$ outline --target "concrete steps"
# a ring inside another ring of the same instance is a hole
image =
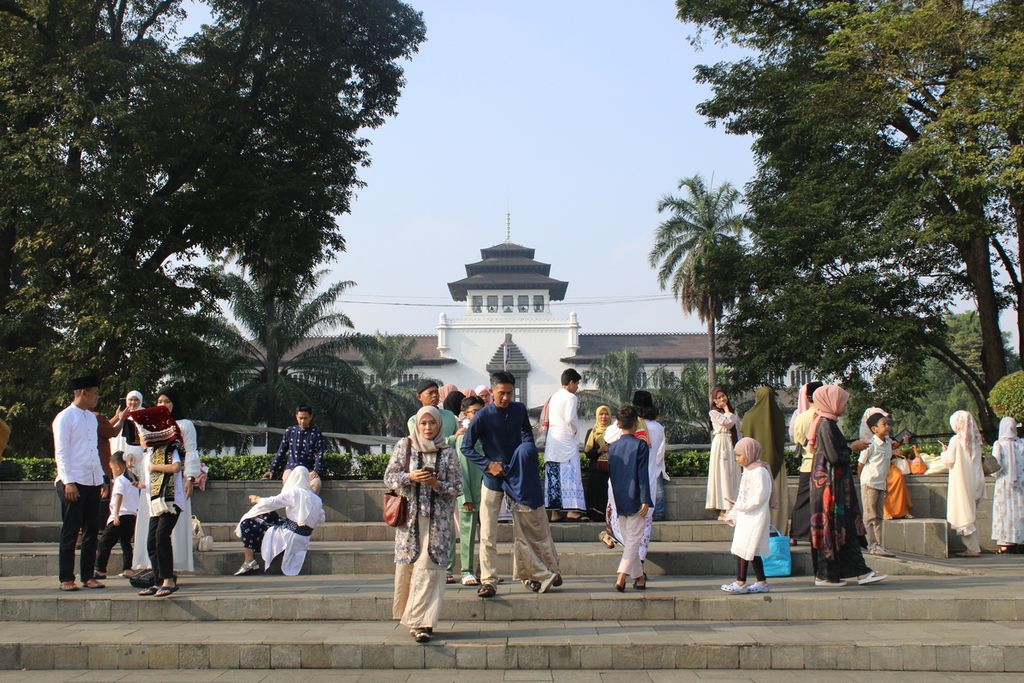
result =
[[[733,528],[713,520],[690,520],[686,521],[669,521],[655,523],[652,532],[652,540],[670,542],[710,541],[731,541]],[[357,541],[377,541],[394,540],[394,529],[381,522],[328,522],[315,528],[311,540],[336,542]],[[59,539],[60,521],[50,522],[0,522],[0,544],[19,543],[57,543]],[[556,543],[597,541],[600,533],[605,528],[603,523],[551,523],[552,538]],[[204,533],[214,536],[215,541],[228,542],[238,541],[232,532],[237,524],[236,520],[231,522],[203,522]],[[512,542],[512,524],[499,524],[499,542]]]
[[[647,573],[653,576],[727,576],[735,571],[735,559],[730,552],[731,542],[710,541],[706,542],[652,542],[645,565]],[[394,567],[393,541],[334,542],[313,541],[302,570],[305,575],[372,575],[393,573]],[[562,576],[613,576],[621,557],[621,549],[609,549],[597,542],[583,543],[562,542],[557,545]],[[0,576],[55,576],[57,572],[57,544],[0,544]],[[939,563],[920,558],[903,557],[895,559],[868,557],[869,567],[891,574],[968,574],[972,573],[951,562]],[[231,575],[241,563],[241,545],[238,541],[215,543],[213,550],[195,554],[195,575]],[[811,560],[808,546],[802,545],[792,550],[793,575],[808,575],[811,571]],[[499,573],[510,577],[512,569],[511,546],[499,543]],[[108,568],[121,567],[119,549],[111,554]]]
[[[170,621],[144,629],[132,625],[73,622],[17,623],[18,630],[0,641],[0,669],[80,669],[85,662],[89,669],[266,669],[270,668],[543,670],[548,669],[767,669],[1024,672],[1024,649],[1019,630],[1004,622],[976,622],[967,630],[958,622],[928,621],[903,622],[875,621],[869,629],[859,621],[831,621],[827,630],[805,623],[702,621],[560,621],[529,624],[506,621],[446,622],[437,629],[434,641],[427,645],[414,644],[407,630],[394,621],[292,622],[283,630],[280,623],[223,621],[209,624]]]
[[[917,621],[1024,621],[1024,596],[993,596],[990,579],[982,577],[894,577],[873,587],[848,586],[842,589],[814,588],[808,578],[770,579],[771,594],[738,596],[724,594],[717,588],[726,578],[652,578],[645,592],[629,589],[621,595],[611,588],[612,578],[571,578],[560,588],[542,596],[530,592],[517,582],[503,582],[495,599],[478,599],[473,588],[454,585],[445,588],[444,620],[521,622],[626,620],[638,622],[667,620],[748,622]],[[181,589],[169,600],[141,599],[124,579],[108,579],[106,590],[59,594],[52,578],[0,579],[0,622],[111,622],[126,625],[160,621],[216,622],[221,621],[360,621],[391,620],[392,575],[359,578],[254,576],[233,579],[218,577],[181,577]]]

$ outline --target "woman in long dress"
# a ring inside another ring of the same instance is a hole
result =
[[[303,465],[292,469],[279,495],[263,498],[250,494],[249,500],[253,507],[244,515],[235,529],[235,535],[243,541],[244,549],[243,563],[236,576],[247,575],[261,568],[254,556],[258,550],[264,561],[264,571],[276,556],[283,553],[280,571],[287,576],[299,575],[306,556],[311,535],[315,527],[326,520],[321,499],[312,490],[309,479],[309,472]],[[286,514],[282,517],[277,511],[282,509]]]
[[[994,488],[992,523],[992,537],[999,547],[998,553],[1019,552],[1024,541],[1024,444],[1017,436],[1018,423],[1011,417],[1003,417],[1000,423],[998,441],[993,445],[992,454],[1001,468],[996,477]]]
[[[608,447],[604,437],[607,429],[612,423],[612,413],[608,406],[602,405],[597,408],[595,414],[595,424],[585,435],[583,454],[588,462],[586,488],[585,494],[588,505],[588,515],[597,521],[604,521],[608,498],[609,465],[607,457]],[[614,541],[606,542],[607,533],[602,530],[600,539],[609,547],[614,547]]]
[[[167,408],[178,426],[182,437],[185,454],[182,474],[184,482],[185,505],[172,532],[172,542],[174,557],[174,571],[194,572],[191,498],[195,479],[200,474],[200,460],[195,427],[191,421],[184,418],[184,408],[176,390],[172,386],[159,389],[156,404]],[[138,516],[133,558],[133,569],[138,570],[152,568],[146,549],[146,536],[143,530],[148,529],[148,509],[142,505]],[[149,455],[147,450],[140,459],[140,466],[135,472],[141,476],[148,472]]]
[[[770,469],[772,477],[776,504],[771,511],[771,521],[775,528],[784,534],[787,530],[790,512],[787,481],[788,475],[785,459],[786,426],[785,417],[777,401],[775,391],[769,387],[765,386],[757,389],[755,393],[755,402],[752,408],[744,415],[741,426],[742,433],[758,442],[760,446],[759,462]]]
[[[724,521],[726,513],[731,507],[737,496],[741,473],[735,460],[734,445],[740,438],[738,416],[732,407],[727,394],[720,387],[715,387],[711,392],[712,403],[709,414],[713,434],[712,438],[705,509],[718,511],[718,520]]]
[[[406,499],[406,522],[395,531],[395,575],[392,617],[409,628],[415,640],[421,643],[429,641],[438,622],[445,590],[445,567],[448,561],[453,530],[455,501],[462,491],[460,462],[453,448],[446,443],[441,431],[441,414],[434,406],[424,406],[416,413],[414,427],[409,439],[399,440],[391,457],[384,476],[385,485]]]
[[[812,465],[811,490],[811,530],[812,560],[816,586],[845,586],[847,579],[856,578],[860,585],[877,583],[888,577],[868,569],[861,552],[861,545],[866,546],[866,530],[863,522],[859,500],[853,484],[851,465],[851,449],[836,422],[845,411],[849,398],[849,393],[837,385],[825,385],[815,391],[813,398],[815,413],[809,431],[809,446],[815,453]],[[855,446],[862,449],[865,445],[859,441]]]
[[[980,557],[980,535],[976,526],[978,505],[984,497],[985,482],[982,465],[981,436],[972,415],[966,411],[957,411],[950,417],[950,424],[954,434],[947,445],[943,444],[941,460],[949,468],[947,500],[947,520],[966,545],[966,550],[956,554],[962,557]]]

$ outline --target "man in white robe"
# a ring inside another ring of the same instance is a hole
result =
[[[552,511],[552,521],[577,520],[585,518],[586,505],[581,471],[577,392],[582,377],[575,369],[566,369],[561,376],[561,388],[550,397],[547,406],[547,433],[544,451],[545,473],[545,507]],[[567,518],[562,514],[565,510],[570,511]]]

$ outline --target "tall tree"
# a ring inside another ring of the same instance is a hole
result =
[[[205,304],[222,294],[214,263],[229,249],[268,285],[310,275],[325,260],[345,248],[337,218],[348,211],[359,168],[369,162],[365,134],[394,114],[403,79],[401,61],[410,57],[425,36],[420,14],[397,0],[260,0],[206,0],[213,20],[192,35],[181,35],[184,0],[120,0],[86,3],[61,0],[11,0],[0,3],[0,293],[0,405],[25,404],[14,425],[18,446],[47,447],[49,418],[67,398],[62,385],[69,376],[91,369],[105,376],[104,391],[152,387],[170,365],[200,358]]]
[[[373,421],[381,435],[406,436],[408,419],[419,407],[413,384],[403,378],[420,359],[414,352],[415,339],[398,335],[386,335],[379,332],[375,336],[376,346],[364,349],[361,354],[370,376],[367,382],[367,390],[373,402]]]
[[[734,278],[720,266],[738,256],[743,217],[734,211],[741,194],[727,182],[711,188],[700,175],[681,180],[678,187],[687,193],[681,197],[666,194],[658,204],[659,213],[670,213],[669,217],[661,223],[656,232],[654,245],[649,254],[649,265],[658,268],[658,284],[663,289],[669,287],[685,312],[691,314],[695,312],[708,329],[708,387],[714,387],[716,382],[716,326],[725,311],[731,306],[736,294]]]
[[[210,340],[222,351],[224,364],[231,370],[230,384],[222,404],[222,411],[234,410],[235,418],[250,424],[262,423],[278,427],[290,425],[296,404],[307,403],[313,406],[320,424],[326,428],[359,433],[367,427],[370,410],[361,373],[340,356],[352,347],[364,350],[371,347],[371,340],[337,330],[352,328],[351,320],[334,307],[339,296],[354,283],[347,281],[337,282],[318,294],[315,287],[324,273],[318,273],[311,283],[300,281],[284,296],[278,295],[279,285],[271,288],[236,274],[224,275],[225,286],[231,294],[229,308],[236,325],[224,318],[217,322]]]
[[[799,362],[829,375],[867,384],[882,370],[937,359],[966,384],[986,428],[995,424],[984,396],[1006,370],[998,318],[1005,299],[991,267],[995,256],[1013,284],[1009,292],[1021,311],[1020,262],[1021,214],[1021,137],[1024,121],[1018,74],[1022,61],[1022,5],[1009,0],[969,3],[954,0],[884,1],[869,3],[737,3],[732,0],[676,0],[680,18],[742,45],[753,54],[736,62],[698,67],[697,80],[710,84],[715,94],[698,111],[735,134],[753,135],[758,171],[746,190],[752,248],[743,270],[745,295],[725,329],[738,354],[736,363],[747,384],[756,383],[753,374]],[[980,373],[947,345],[944,313],[965,297],[976,304],[982,340]]]

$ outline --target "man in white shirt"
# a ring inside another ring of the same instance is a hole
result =
[[[97,546],[101,492],[104,482],[104,472],[100,462],[98,444],[98,419],[92,411],[98,403],[100,381],[94,376],[75,378],[68,385],[74,396],[72,403],[57,415],[52,424],[57,474],[55,484],[61,504],[62,516],[59,557],[60,591],[74,591],[79,589],[75,582],[74,566],[76,541],[79,530],[83,531],[80,562],[80,573],[84,587],[94,589],[106,587],[95,579],[94,574]]]
[[[586,504],[581,472],[577,393],[582,376],[574,369],[566,369],[561,376],[561,388],[550,397],[546,409],[548,426],[544,451],[545,473],[545,506],[553,511],[552,522],[567,519],[575,521],[585,519]],[[561,510],[570,511],[567,517],[562,516]]]

